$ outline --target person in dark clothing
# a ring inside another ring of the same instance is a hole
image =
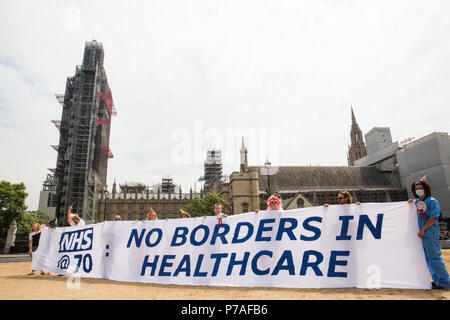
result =
[[[29,249],[28,253],[32,258],[32,253],[38,248],[39,244],[39,243],[41,228],[40,224],[36,222],[37,223],[33,223],[29,234]],[[35,270],[31,270],[31,272],[27,275],[34,275]],[[40,274],[43,274],[42,270]]]

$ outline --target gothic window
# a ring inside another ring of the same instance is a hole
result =
[[[242,211],[243,213],[248,212],[249,208],[249,207],[248,203],[242,203]]]
[[[297,201],[297,208],[303,208],[304,206],[304,200],[302,198],[298,198]]]

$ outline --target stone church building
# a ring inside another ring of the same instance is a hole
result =
[[[354,161],[366,155],[366,150],[361,131],[356,122],[352,108],[351,144],[348,154],[349,166],[282,166],[275,168],[270,167],[270,163],[266,162],[265,166],[249,166],[247,158],[248,151],[243,140],[240,152],[241,165],[239,171],[233,172],[229,177],[229,181],[222,186],[222,195],[231,205],[231,214],[235,214],[266,209],[268,196],[276,191],[281,196],[284,210],[329,204],[337,204],[337,196],[340,191],[349,191],[353,198],[354,202],[386,202],[407,200],[407,191],[401,184],[398,171],[380,171],[375,167],[370,166],[364,167],[352,166]]]

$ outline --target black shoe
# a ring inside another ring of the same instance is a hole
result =
[[[435,284],[437,283],[431,282],[432,289],[435,289],[437,285]]]
[[[432,289],[444,290],[448,290],[448,288],[438,285],[434,285],[433,287],[432,285]]]

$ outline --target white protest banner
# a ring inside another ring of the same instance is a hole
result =
[[[418,235],[418,228],[414,206],[406,202],[370,203],[307,208],[284,211],[264,211],[239,214],[224,218],[220,229],[214,216],[191,218],[148,221],[108,221],[88,226],[59,228],[55,230],[43,229],[39,247],[33,254],[32,268],[58,274],[102,278],[120,281],[186,285],[315,288],[401,288],[430,289],[430,282],[421,241]]]

